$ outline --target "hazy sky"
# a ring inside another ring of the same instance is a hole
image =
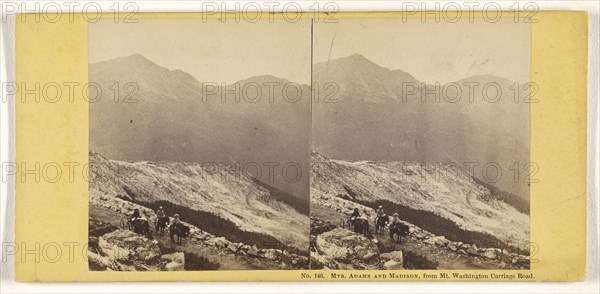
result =
[[[269,24],[268,20],[256,23],[227,21],[223,23],[216,19],[208,19],[206,23],[201,19],[139,19],[139,23],[116,23],[110,18],[89,25],[89,59],[90,63],[139,53],[161,66],[171,69],[180,69],[191,74],[200,81],[223,82],[230,83],[258,75],[272,75],[300,83],[310,83],[311,42],[310,33],[311,29],[310,20],[301,20],[295,23],[278,21]]]
[[[180,69],[190,73],[200,81],[226,82],[230,83],[253,76],[268,74],[307,84],[310,80],[311,45],[310,41],[310,20],[301,20],[295,23],[282,21],[253,23],[245,22],[237,23],[230,21],[223,23],[214,18],[204,22],[200,19],[140,19],[138,23],[115,23],[111,18],[89,24],[89,59],[91,63],[108,59],[140,53],[158,64],[171,69]],[[318,62],[359,53],[376,63],[390,69],[400,69],[410,73],[421,81],[445,83],[480,74],[492,74],[516,81],[529,81],[531,29],[529,24],[517,23],[510,20],[491,23],[480,20],[470,23],[465,19],[458,23],[428,21],[424,23],[417,18],[404,22],[399,18],[381,18],[377,19],[339,19],[337,23],[314,23],[314,61]]]
[[[445,83],[480,74],[491,74],[515,81],[529,81],[530,69],[530,54],[531,32],[530,24],[516,23],[511,19],[504,19],[496,23],[490,23],[479,19],[470,24],[467,17],[457,23],[428,21],[424,23],[418,18],[410,19],[405,23],[399,18],[380,18],[376,19],[340,19],[338,23],[314,23],[314,62],[327,61],[331,50],[331,59],[347,56],[358,53],[380,65],[392,69],[400,69],[409,73],[419,80],[432,83],[436,82]]]

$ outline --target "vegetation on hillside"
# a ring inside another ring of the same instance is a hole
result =
[[[524,252],[516,247],[509,245],[492,235],[487,233],[464,230],[452,221],[446,218],[439,216],[432,212],[412,208],[385,200],[379,200],[372,202],[365,202],[353,200],[358,203],[376,209],[380,204],[388,214],[395,213],[399,213],[400,219],[413,224],[436,235],[445,236],[448,240],[456,242],[463,242],[467,244],[474,244],[479,247],[490,248],[495,248],[506,249],[512,252],[526,255],[530,252]]]
[[[278,189],[255,178],[253,178],[254,182],[258,185],[266,189],[270,192],[270,196],[275,200],[282,202],[290,206],[300,213],[309,217],[310,213],[310,205],[308,200],[302,199],[296,196]]]
[[[307,253],[286,245],[272,236],[260,233],[244,231],[238,227],[235,223],[209,212],[201,211],[196,210],[169,202],[163,200],[155,202],[149,203],[137,200],[132,197],[131,202],[156,210],[161,206],[164,208],[165,212],[169,217],[179,213],[181,220],[197,227],[200,229],[216,236],[222,236],[232,242],[238,242],[250,245],[256,245],[258,248],[286,250],[291,253],[307,255]]]
[[[472,177],[475,182],[483,186],[489,190],[491,195],[494,199],[502,201],[512,206],[520,212],[525,214],[530,215],[530,203],[525,199],[518,196],[502,190],[482,180]]]

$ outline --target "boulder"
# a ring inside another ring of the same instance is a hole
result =
[[[385,269],[392,270],[396,270],[403,269],[403,264],[394,260],[387,260],[383,265]]]
[[[184,263],[185,261],[185,256],[183,252],[174,252],[176,253],[162,255],[161,258],[162,259],[170,262],[175,261],[180,263]]]
[[[436,246],[441,247],[445,246],[451,241],[447,240],[444,236],[438,236],[431,238]]]
[[[325,267],[332,268],[375,268],[378,263],[379,250],[376,244],[361,234],[356,233],[345,229],[337,228],[317,236],[316,243],[317,256],[319,257],[319,262],[323,263]]]
[[[156,244],[145,237],[128,230],[122,230],[120,229],[104,235],[98,239],[98,245],[100,250],[104,255],[117,260],[137,260],[148,261],[156,258],[160,256],[160,249],[157,244]]]
[[[257,256],[259,255],[259,251],[257,247],[254,245],[250,247],[247,251],[248,254],[252,256]]]
[[[447,247],[452,251],[454,251],[454,252],[458,250],[459,247],[455,244],[455,243],[452,242],[448,243]]]
[[[473,245],[468,247],[466,251],[471,255],[477,255],[479,254],[479,250],[477,246],[475,244]]]
[[[209,245],[210,246],[215,246],[221,248],[227,248],[229,243],[224,237],[214,237],[207,240],[206,240],[205,244]]]
[[[483,252],[483,256],[484,256],[489,259],[493,260],[497,258],[498,257],[497,254],[496,250],[495,250],[492,248],[488,248]]]
[[[403,252],[401,251],[395,251],[391,252],[385,253],[380,254],[380,258],[383,260],[387,261],[391,260],[398,261],[402,263],[403,259]]]
[[[117,229],[98,238],[94,248],[98,251],[88,255],[93,260],[90,266],[97,266],[116,271],[133,271],[138,270],[157,271],[161,269],[161,263],[160,259],[161,253],[160,249],[156,243],[143,236],[128,230]]]
[[[235,253],[239,250],[238,248],[235,244],[231,243],[230,242],[227,246],[228,250],[234,253]]]
[[[266,259],[273,260],[273,261],[278,259],[280,255],[280,253],[275,249],[268,249],[264,252],[264,256]]]
[[[168,271],[184,271],[185,269],[184,264],[176,262],[171,262],[165,265],[165,269]]]
[[[163,255],[162,254],[161,259],[166,261],[168,262],[165,266],[166,271],[181,271],[185,270],[185,256],[183,252],[177,252],[170,254]]]

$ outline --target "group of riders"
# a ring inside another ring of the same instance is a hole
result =
[[[394,235],[401,236],[405,236],[408,232],[408,226],[403,223],[400,219],[398,213],[394,213],[390,222],[390,219],[383,209],[383,206],[380,205],[376,211],[375,226],[376,232],[380,230],[382,234],[386,226],[389,230],[390,236],[394,240]],[[354,208],[353,212],[349,213],[348,222],[349,224],[354,227],[354,231],[358,233],[369,234],[369,226],[367,218],[362,217],[358,208]]]
[[[166,214],[163,207],[161,205],[156,212],[156,216],[155,229],[158,234],[162,235],[168,226],[169,229],[171,240],[174,240],[174,236],[183,237],[187,236],[189,233],[189,227],[186,226],[181,222],[179,214],[174,214],[171,222],[170,219]],[[142,216],[139,209],[134,209],[133,214],[129,217],[128,222],[133,229],[135,233],[147,235],[149,234],[149,224],[147,220]]]

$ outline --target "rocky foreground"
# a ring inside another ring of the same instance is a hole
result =
[[[257,268],[262,269],[295,269],[308,268],[308,257],[290,253],[285,250],[270,248],[259,248],[255,245],[244,244],[239,242],[232,242],[223,237],[213,235],[184,222],[190,229],[190,235],[183,241],[181,246],[171,243],[168,236],[144,236],[117,227],[119,219],[131,214],[134,209],[139,209],[142,215],[149,219],[153,219],[154,213],[151,209],[114,197],[90,193],[90,209],[108,211],[105,215],[112,213],[118,217],[105,217],[105,220],[100,220],[96,217],[90,219],[89,227],[90,231],[89,261],[91,270],[136,271],[161,271],[168,270],[175,271],[193,269],[217,270],[223,267],[219,262],[226,262],[231,269]],[[186,260],[186,256],[192,256],[194,261],[204,264],[191,264]],[[205,252],[200,257],[198,252]],[[232,266],[232,262],[237,264]]]
[[[403,268],[403,251],[395,251],[382,253],[379,248],[377,243],[360,234],[341,228],[335,228],[330,231],[325,232],[314,237],[311,255],[311,269],[317,269],[321,268],[328,269],[380,269],[397,270]],[[320,229],[329,225],[320,223]]]
[[[378,234],[366,236],[355,233],[347,229],[340,228],[328,221],[311,218],[311,268],[340,269],[452,269],[479,268],[502,269],[529,269],[530,257],[497,248],[481,248],[474,244],[450,241],[446,237],[433,234],[410,223],[403,222],[410,227],[408,235],[402,238],[401,244],[393,243],[386,234]],[[374,219],[375,213],[371,208],[359,206],[368,219]],[[358,206],[342,199],[335,199],[348,205]],[[317,209],[313,209],[315,215],[324,215]],[[335,206],[341,211],[344,206]]]

